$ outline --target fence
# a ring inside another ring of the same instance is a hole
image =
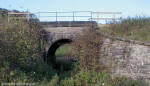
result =
[[[31,19],[39,19],[41,21],[57,22],[62,21],[96,21],[98,22],[102,20],[108,21],[106,20],[113,20],[115,22],[116,20],[120,20],[122,18],[115,16],[118,15],[123,14],[120,12],[100,12],[84,11],[73,11],[71,12],[45,12],[29,13],[30,12],[23,13],[19,13],[9,12],[8,15],[8,22],[11,19],[27,19],[29,21]],[[109,17],[103,17],[100,15],[109,15]],[[45,17],[45,21],[44,19]]]

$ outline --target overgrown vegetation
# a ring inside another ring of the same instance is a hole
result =
[[[5,26],[0,27],[0,45],[1,43],[0,50],[0,82],[34,82],[42,80],[45,78],[50,78],[53,73],[50,69],[50,67],[42,61],[41,53],[39,45],[40,39],[39,41],[40,36],[39,31],[39,27],[36,23],[32,23],[32,25],[22,21],[15,21],[17,22],[12,22],[8,24]],[[50,71],[47,71],[48,70]]]
[[[36,23],[32,23],[32,24],[25,21],[19,20],[18,20],[6,24],[2,26],[0,26],[0,75],[0,83],[35,83],[36,86],[95,86],[146,86],[144,83],[130,79],[122,77],[123,78],[116,78],[112,79],[111,76],[110,70],[104,67],[101,63],[99,52],[102,42],[102,38],[101,34],[96,32],[97,31],[90,30],[90,32],[86,31],[78,37],[77,37],[76,41],[71,44],[74,51],[69,53],[78,61],[73,64],[73,69],[68,71],[55,70],[44,62],[42,56],[43,48],[42,39],[40,31],[40,26]]]
[[[127,19],[124,19],[120,22],[122,23],[112,24],[109,26],[101,28],[99,29],[103,32],[108,33],[111,35],[119,36],[122,37],[134,40],[144,41],[148,42],[150,41],[149,37],[150,39],[150,18],[148,17],[142,17],[138,16],[133,18],[128,17]]]

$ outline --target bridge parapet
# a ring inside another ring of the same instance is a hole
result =
[[[96,21],[62,21],[58,22],[40,22],[41,26],[46,27],[92,27],[97,26],[97,25]]]

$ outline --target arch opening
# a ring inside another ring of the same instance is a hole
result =
[[[58,66],[57,65],[56,62],[56,58],[55,54],[58,48],[63,45],[66,44],[68,44],[72,42],[72,40],[70,39],[61,39],[59,40],[58,40],[54,43],[52,44],[48,51],[47,58],[47,63],[53,66],[54,67]]]

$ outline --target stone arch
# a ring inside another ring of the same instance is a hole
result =
[[[65,44],[68,44],[72,42],[72,40],[70,39],[60,39],[56,41],[55,41],[50,47],[47,54],[47,60],[46,58],[47,63],[53,66],[57,65],[56,64],[56,60],[55,53],[57,49],[61,46]]]

